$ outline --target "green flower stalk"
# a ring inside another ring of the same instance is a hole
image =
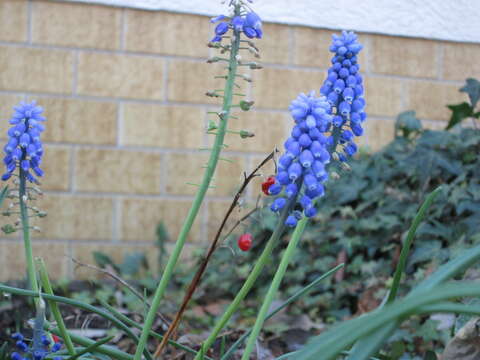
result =
[[[257,317],[255,324],[247,342],[242,358],[242,360],[248,360],[253,349],[257,338],[266,319],[271,304],[274,299],[281,282],[299,241],[308,221],[308,217],[303,217],[298,223],[293,233],[292,237],[282,258],[263,303]]]
[[[210,348],[215,341],[221,331],[226,325],[230,319],[237,310],[243,300],[248,294],[255,282],[262,272],[264,267],[269,260],[272,252],[286,227],[284,223],[288,216],[290,211],[296,200],[296,197],[289,202],[281,212],[278,224],[257,261],[254,267],[236,296],[232,302],[229,305],[222,316],[218,321],[208,337],[201,346],[204,353]],[[195,360],[202,360],[200,352],[196,355]]]
[[[186,240],[212,180],[224,143],[224,139],[228,129],[228,122],[233,107],[239,107],[244,111],[246,101],[237,105],[233,103],[234,87],[238,86],[235,82],[238,77],[237,72],[239,66],[247,66],[251,69],[257,69],[261,67],[255,62],[242,62],[239,53],[241,46],[241,35],[245,34],[248,38],[260,38],[262,34],[261,22],[258,16],[250,10],[242,0],[231,0],[230,4],[234,10],[234,17],[230,19],[224,16],[216,17],[212,22],[221,21],[215,29],[215,36],[209,45],[211,47],[221,49],[221,53],[230,52],[230,57],[226,59],[218,57],[214,57],[208,60],[208,63],[226,61],[228,72],[226,76],[218,76],[226,79],[225,86],[220,95],[218,90],[207,92],[207,96],[216,97],[223,97],[222,110],[217,113],[219,119],[218,123],[209,124],[209,132],[215,129],[215,139],[205,171],[192,205],[178,236],[175,246],[169,258],[162,276],[155,292],[150,309],[147,315],[134,359],[140,360],[145,347],[158,309]],[[230,45],[222,45],[221,42],[229,30],[231,30]],[[246,40],[250,47],[251,42]]]

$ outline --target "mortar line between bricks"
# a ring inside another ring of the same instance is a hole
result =
[[[288,46],[289,50],[288,59],[288,63],[289,65],[293,65],[295,61],[294,60],[294,53],[296,46],[296,33],[293,27],[292,26],[288,26]]]
[[[112,239],[111,239],[113,243],[117,243],[120,242],[121,236],[120,230],[121,218],[122,214],[121,213],[121,200],[123,199],[116,197],[113,202],[112,221]]]
[[[33,8],[32,10],[33,4],[33,0],[29,0],[27,4],[27,42],[28,44],[32,44],[33,28]]]
[[[68,176],[69,180],[69,184],[68,189],[70,193],[74,193],[76,185],[75,178],[75,173],[76,153],[76,149],[73,147],[69,147],[69,172]]]
[[[78,83],[78,77],[79,57],[79,52],[74,50],[73,54],[72,71],[73,80],[72,78],[72,96],[76,96],[77,95]]]
[[[438,46],[437,65],[437,75],[439,80],[445,80],[443,79],[444,69],[444,62],[445,46],[443,43],[439,43]]]
[[[169,103],[168,96],[168,87],[169,75],[170,63],[170,59],[166,59],[163,63],[163,76],[162,80],[163,94],[163,101],[167,104]]]
[[[126,8],[122,8],[121,11],[121,21],[119,39],[119,46],[120,50],[125,50],[126,48],[126,44],[127,24],[127,20]]]
[[[365,51],[366,55],[365,73],[368,75],[372,74],[371,68],[372,69],[373,68],[372,59],[372,50],[373,42],[371,37],[367,36],[366,38],[365,36],[365,46],[363,51]]]
[[[116,123],[116,144],[114,144],[118,147],[122,147],[122,141],[124,134],[124,107],[122,102],[117,102]]]
[[[161,153],[160,160],[161,161],[159,170],[160,174],[160,185],[159,192],[162,196],[163,195],[167,194],[167,184],[168,178],[166,168],[167,170],[167,162],[166,155]]]
[[[400,84],[400,89],[401,93],[400,100],[400,107],[401,111],[406,111],[408,106],[410,103],[410,99],[409,90],[408,92],[409,87],[408,83],[406,81],[402,81]]]

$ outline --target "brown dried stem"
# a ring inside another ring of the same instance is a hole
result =
[[[237,205],[243,193],[250,182],[257,176],[257,172],[269,161],[274,157],[275,152],[273,150],[248,176],[244,172],[244,180],[242,185],[234,197],[232,202],[222,221],[220,226],[209,248],[205,257],[190,284],[185,295],[181,305],[166,333],[165,333],[161,343],[157,348],[153,356],[157,358],[161,355],[168,342],[169,338],[179,325],[182,316],[197,287],[199,286],[201,278],[202,277],[213,254],[216,248],[222,232],[231,214]]]

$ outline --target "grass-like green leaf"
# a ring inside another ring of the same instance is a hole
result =
[[[69,360],[75,360],[81,356],[88,353],[92,352],[102,345],[106,344],[107,343],[114,338],[114,336],[110,336],[100,340],[80,351],[74,355],[66,359]]]
[[[417,213],[411,226],[409,230],[404,244],[403,245],[396,270],[394,276],[392,285],[389,293],[387,299],[386,303],[389,304],[395,300],[398,289],[403,272],[404,273],[407,261],[408,255],[417,231],[418,227],[425,217],[427,212],[431,206],[433,202],[441,190],[441,186],[429,194]]]
[[[443,285],[442,282],[458,273],[480,258],[480,245],[467,251],[463,255],[441,267],[429,280],[425,281],[416,289],[403,299],[361,317],[344,322],[334,327],[311,341],[298,355],[296,359],[318,359],[318,354],[322,354],[322,359],[331,359],[360,338],[370,335],[376,330],[394,323],[400,324],[402,320],[414,314],[437,312],[442,310],[438,304],[450,299],[467,296],[478,296],[480,289],[472,283],[449,284]],[[455,304],[457,312],[474,314],[480,311],[480,307],[471,305],[464,305],[460,308]],[[452,312],[452,303],[445,310]],[[437,307],[432,306],[437,303]]]
[[[301,289],[293,295],[280,305],[270,312],[267,316],[265,320],[269,319],[279,312],[292,303],[315,288],[321,281],[333,274],[339,270],[344,267],[344,264],[340,264],[333,268],[329,271],[323,274],[317,278],[309,284]],[[245,340],[251,333],[251,329],[243,334],[229,349],[221,358],[221,360],[227,360],[234,352]]]
[[[106,308],[109,312],[119,320],[128,325],[132,327],[136,327],[138,330],[143,328],[142,324],[137,323],[118,311],[112,306],[106,302],[100,299],[98,299],[102,306]],[[173,340],[169,340],[169,344],[188,353],[196,355],[198,352]],[[162,341],[163,336],[151,330],[149,335],[158,339]],[[212,360],[210,357],[204,356],[205,360]]]
[[[425,217],[433,202],[441,190],[441,188],[438,188],[429,194],[417,213],[408,232],[406,239],[403,245],[394,276],[392,285],[390,291],[387,296],[385,304],[390,304],[395,300],[400,283],[401,278],[406,266],[409,253],[418,227]],[[394,332],[398,324],[396,321],[382,328],[366,337],[361,339],[355,344],[346,360],[366,360],[377,351],[380,346],[384,344],[386,339]]]

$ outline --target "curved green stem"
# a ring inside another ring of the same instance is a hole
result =
[[[4,292],[22,296],[38,297],[40,296],[47,301],[51,300],[56,302],[63,303],[70,305],[95,313],[111,322],[116,327],[122,330],[136,343],[138,343],[138,337],[132,332],[130,328],[109,313],[89,304],[81,302],[64,297],[47,294],[7,286],[0,284],[0,292]],[[74,343],[77,343],[81,345],[85,345],[85,342],[78,342],[69,332],[69,335]],[[145,349],[144,354],[147,359],[151,359],[150,355]],[[57,333],[53,332],[57,335],[62,336],[60,332]],[[88,343],[87,346],[94,344],[94,340],[92,343]],[[90,340],[88,339],[82,338],[85,340]]]
[[[19,201],[20,207],[21,221],[23,233],[23,237],[25,252],[25,256],[27,264],[27,268],[28,278],[30,285],[31,289],[35,292],[39,291],[36,274],[30,235],[29,220],[28,211],[26,203],[27,196],[26,185],[26,172],[20,167],[19,174],[19,178],[20,182],[19,187]],[[35,303],[36,305],[39,299],[35,298]]]
[[[146,345],[150,331],[162,298],[173,273],[173,270],[177,262],[191,228],[200,208],[207,191],[209,187],[217,165],[222,148],[232,105],[233,91],[237,68],[238,63],[236,57],[239,51],[240,35],[237,31],[233,38],[232,43],[227,78],[224,93],[222,111],[220,114],[220,121],[214,143],[204,175],[198,191],[184,223],[181,229],[175,246],[169,258],[164,272],[156,290],[153,298],[151,306],[146,318],[140,339],[135,355],[135,360],[141,360],[141,355]],[[238,5],[235,10],[237,14],[239,10]]]
[[[255,324],[249,337],[243,354],[241,360],[248,360],[256,342],[256,340],[260,332],[268,313],[271,304],[277,292],[281,282],[285,274],[286,270],[295,251],[298,243],[308,222],[308,218],[304,216],[298,223],[293,233],[290,241],[278,267],[266,296],[258,314]]]
[[[132,320],[119,312],[113,307],[104,301],[99,300],[103,307],[104,307],[114,316],[119,320],[128,325],[132,327],[135,327],[141,330],[143,327],[142,325]],[[177,348],[191,354],[196,355],[198,352],[193,349],[172,340],[168,340],[168,343]],[[151,336],[161,340],[165,337],[151,330],[150,333]],[[204,356],[204,360],[212,360],[210,357]]]
[[[74,356],[75,352],[73,343],[68,333],[59,308],[57,303],[51,300],[47,300],[54,318],[56,322],[67,349],[69,353],[69,355]],[[45,291],[47,293],[50,295],[54,295],[52,286],[49,279],[47,270],[44,261],[40,258],[36,258],[39,269],[40,280]]]
[[[119,360],[133,360],[133,356],[118,349],[114,347],[106,345],[102,345],[95,348],[96,352],[104,354],[114,359]],[[82,337],[73,333],[69,333],[69,335],[74,342],[81,345],[85,347],[89,347],[95,345],[96,343],[95,341],[84,337]],[[50,332],[58,336],[61,336],[61,332],[57,328],[53,328],[51,324],[46,321],[44,325],[45,330]]]
[[[204,353],[207,351],[214,342],[220,332],[228,322],[238,308],[240,304],[249,292],[258,277],[261,273],[265,265],[270,258],[272,251],[285,228],[285,221],[292,207],[296,201],[296,196],[288,202],[282,212],[279,218],[278,224],[267,243],[262,253],[258,259],[254,267],[236,296],[232,302],[229,305],[220,319],[217,323],[209,336],[202,345],[202,349]],[[195,356],[195,360],[201,360],[200,352]]]

